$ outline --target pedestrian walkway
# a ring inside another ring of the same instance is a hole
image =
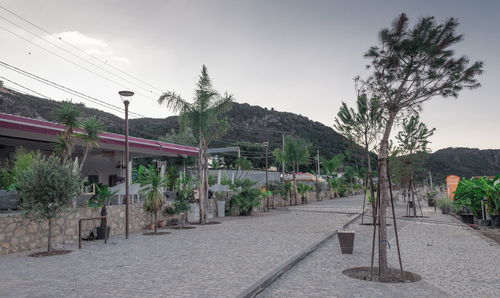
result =
[[[82,251],[70,246],[75,251],[70,254],[43,258],[27,257],[28,252],[0,256],[0,297],[234,297],[277,267],[297,255],[312,244],[341,227],[361,210],[362,197],[353,197],[319,202],[304,206],[294,206],[247,217],[227,217],[218,225],[199,226],[192,230],[170,230],[170,235],[148,236],[133,234],[128,241],[120,237],[111,238],[110,244],[85,242]],[[307,212],[307,208],[318,210],[324,209],[329,212]],[[342,212],[351,207],[351,212]]]
[[[500,297],[500,247],[495,243],[478,232],[461,224],[451,216],[435,213],[433,208],[424,208],[424,215],[429,218],[398,218],[398,224],[404,269],[421,275],[422,280],[416,283],[396,284],[388,284],[352,279],[341,274],[344,269],[355,267],[365,267],[370,265],[372,226],[359,225],[360,219],[349,227],[356,232],[355,247],[352,255],[342,255],[340,249],[337,236],[333,238],[262,292],[259,297]],[[390,242],[389,261],[392,267],[398,268],[396,245],[393,238]],[[403,215],[405,210],[400,202],[396,214]],[[388,229],[388,236],[393,237],[394,232],[392,224]]]

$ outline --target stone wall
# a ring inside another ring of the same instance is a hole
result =
[[[48,226],[48,222],[37,222],[29,219],[18,213],[10,213],[8,214],[0,214],[0,255],[10,253],[38,248],[47,246]],[[69,209],[53,222],[53,244],[55,248],[60,247],[65,244],[74,244],[78,242],[78,222],[80,218],[96,217],[100,215],[100,210],[85,208]],[[125,233],[125,205],[114,205],[107,207],[108,219],[108,223],[111,227],[111,235],[120,235]],[[144,229],[146,225],[152,223],[152,217],[145,213],[141,205],[130,205],[130,213],[129,232],[135,232]],[[82,221],[82,236],[87,237],[91,230],[100,225],[100,220]],[[163,216],[159,216],[158,220],[167,219]]]

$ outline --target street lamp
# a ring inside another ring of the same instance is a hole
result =
[[[125,161],[126,165],[125,192],[126,209],[125,212],[125,233],[126,239],[128,239],[129,231],[129,173],[129,143],[128,138],[129,134],[128,121],[128,110],[129,102],[128,98],[133,96],[135,92],[129,91],[118,91],[119,94],[124,104],[125,108]]]
[[[266,202],[265,206],[264,211],[269,211],[269,189],[268,170],[268,152],[269,142],[264,142],[263,145],[265,148],[265,165],[266,183]]]

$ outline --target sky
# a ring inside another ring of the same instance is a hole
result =
[[[137,93],[131,100],[130,111],[143,116],[162,118],[173,114],[163,106],[159,106],[156,101],[162,91],[173,90],[190,100],[193,96],[195,85],[203,63],[207,66],[215,88],[233,94],[235,101],[300,114],[331,127],[342,100],[351,105],[355,103],[354,77],[368,75],[364,54],[369,47],[377,44],[377,33],[404,11],[413,23],[420,17],[431,15],[441,21],[449,17],[457,17],[460,23],[458,31],[464,34],[464,41],[454,47],[458,55],[467,55],[472,61],[480,60],[485,62],[485,72],[479,79],[482,85],[480,89],[463,91],[457,99],[437,97],[426,103],[420,118],[430,127],[437,129],[430,141],[432,150],[448,147],[469,147],[485,149],[500,149],[499,129],[500,125],[498,92],[495,87],[500,77],[500,1],[467,1],[463,0],[419,1],[347,1],[209,0],[150,1],[100,0],[75,1],[71,0],[0,0],[0,5],[32,23],[27,23],[0,7],[0,61],[116,106],[123,106],[117,91],[129,89]],[[4,67],[0,67],[0,76],[56,100],[72,100],[122,116],[119,110],[106,108],[28,78]],[[6,86],[24,90],[19,86],[4,80]]]

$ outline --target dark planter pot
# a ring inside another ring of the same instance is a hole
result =
[[[104,231],[105,230],[100,227],[97,227],[97,238],[95,239],[101,240],[105,239]],[[108,239],[110,235],[110,230],[111,228],[112,227],[108,226],[106,227],[107,231]]]
[[[451,210],[451,208],[441,208],[442,215],[443,214],[449,214]]]
[[[355,234],[354,232],[341,232],[337,233],[338,237],[342,253],[343,254],[352,254],[353,250],[353,249]]]
[[[479,223],[481,226],[491,226],[492,222],[492,220],[480,220]]]
[[[460,214],[460,218],[461,217],[463,222],[469,224],[474,224],[474,216],[471,214]]]
[[[413,208],[413,201],[408,201],[408,204],[409,208]]]
[[[500,214],[496,214],[498,215],[493,215],[489,216],[491,217],[492,225],[498,228],[500,228]]]
[[[436,205],[436,201],[433,199],[429,199],[428,202],[428,207],[435,207]]]

